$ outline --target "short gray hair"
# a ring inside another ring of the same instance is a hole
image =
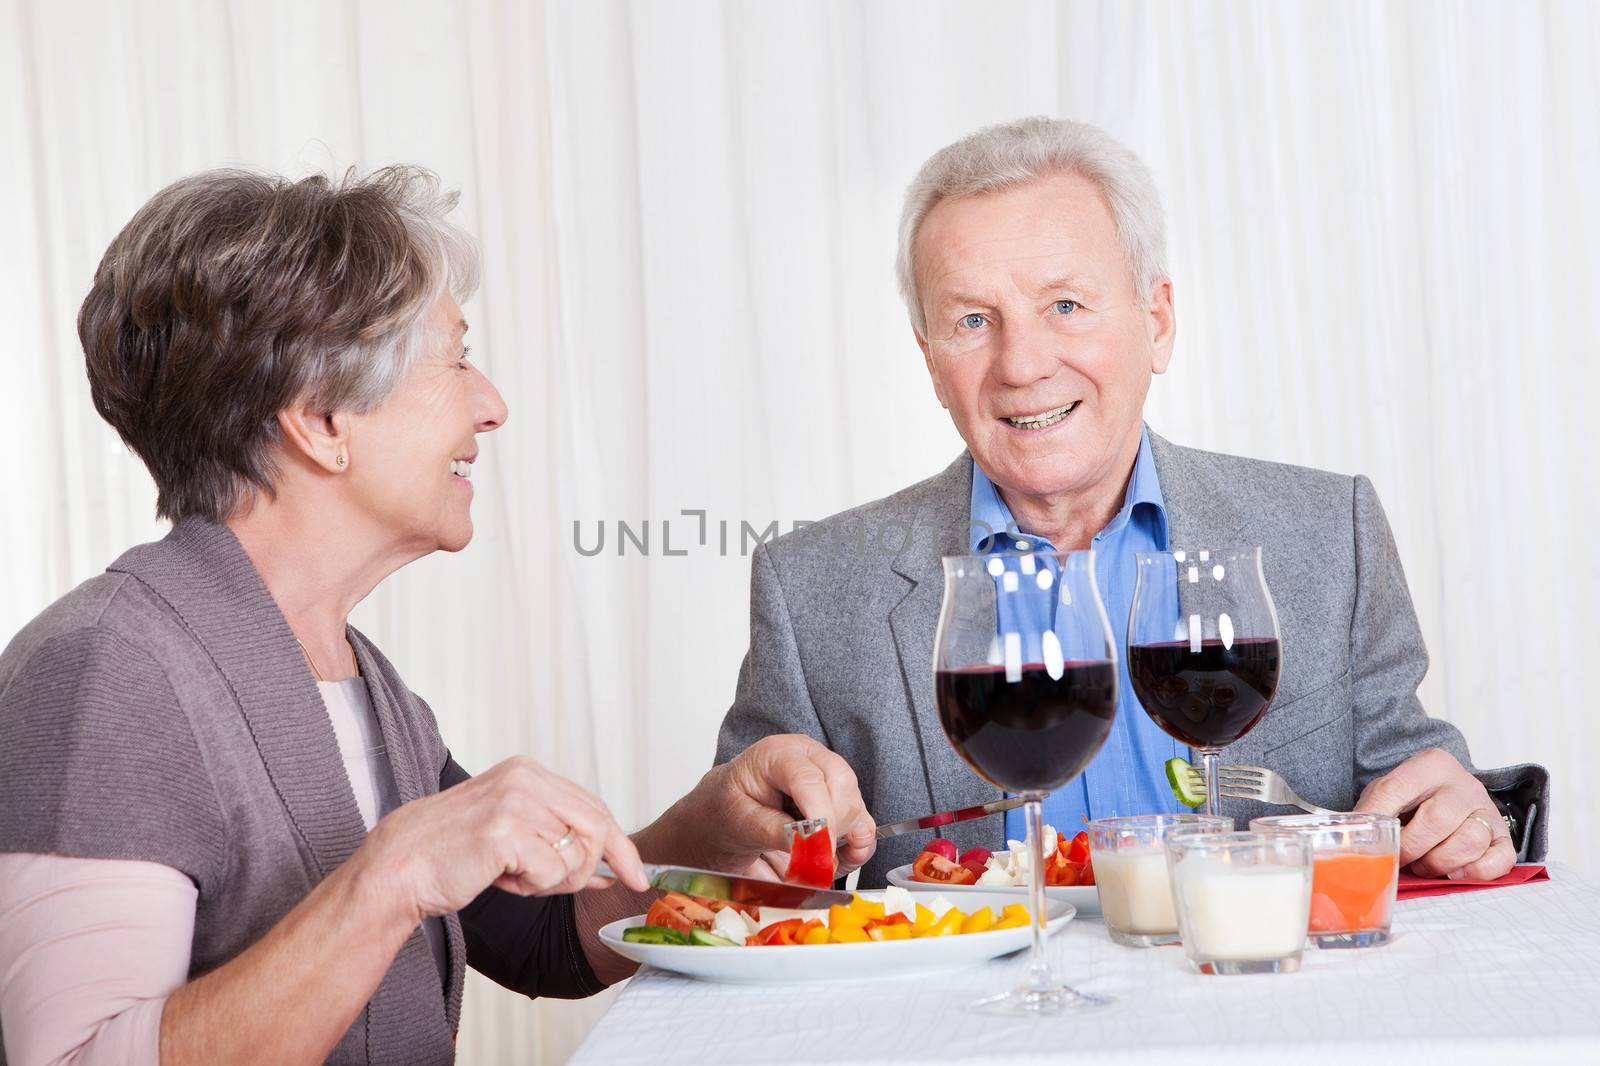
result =
[[[428,170],[397,165],[360,178],[352,169],[338,182],[320,175],[296,181],[237,169],[211,170],[179,180],[153,196],[109,245],[79,314],[78,325],[95,407],[148,467],[158,489],[157,514],[175,521],[195,515],[219,522],[250,503],[257,491],[273,492],[279,411],[301,401],[325,410],[371,411],[389,396],[431,340],[430,310],[447,290],[463,302],[478,285],[478,257],[473,241],[446,218],[458,199]]]
[[[924,163],[907,190],[900,226],[896,269],[900,289],[915,329],[926,334],[926,320],[916,287],[913,254],[918,231],[929,212],[941,201],[1010,189],[1053,173],[1072,172],[1096,183],[1107,203],[1134,280],[1135,299],[1144,307],[1156,282],[1169,277],[1166,259],[1164,219],[1159,193],[1148,167],[1135,154],[1096,126],[1038,116],[983,128],[938,151]]]

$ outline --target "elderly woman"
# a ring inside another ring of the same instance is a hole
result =
[[[647,906],[639,858],[746,869],[782,845],[783,801],[852,829],[841,860],[857,866],[871,853],[871,824],[848,766],[805,737],[772,738],[706,775],[694,791],[630,841],[600,799],[520,756],[471,778],[452,758],[428,706],[346,617],[384,578],[415,558],[468,545],[479,438],[506,421],[504,400],[469,360],[460,303],[475,287],[473,244],[445,218],[454,202],[426,172],[400,167],[341,184],[218,170],[175,183],[145,205],[106,251],[78,320],[95,407],[149,467],[170,535],[133,549],[41,613],[0,656],[0,1027],[6,1061],[442,1063],[452,1060],[466,965],[528,995],[587,996],[629,972],[594,936],[600,924]],[[603,857],[627,884],[611,886],[593,875]]]

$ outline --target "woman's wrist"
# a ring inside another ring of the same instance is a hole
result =
[[[172,992],[161,1020],[162,1063],[254,1062],[260,1048],[271,1041],[276,1062],[322,1062],[368,1001],[416,924],[411,900],[384,859],[363,845],[340,867],[320,882],[258,941],[220,967]]]
[[[352,910],[377,929],[398,934],[401,942],[427,917],[420,908],[407,870],[405,856],[392,857],[370,837],[327,881],[338,883],[331,887],[343,895]]]

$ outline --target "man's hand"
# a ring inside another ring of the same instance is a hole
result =
[[[1492,880],[1510,871],[1517,856],[1504,822],[1485,788],[1449,752],[1430,748],[1406,760],[1389,773],[1368,784],[1355,807],[1357,811],[1395,815],[1413,812],[1401,832],[1399,863],[1420,876]]]
[[[876,850],[875,825],[865,808],[853,769],[839,756],[808,736],[775,734],[756,742],[735,758],[710,770],[693,790],[636,837],[647,859],[776,877],[783,871],[781,855],[791,844],[783,826],[796,819],[784,809],[787,798],[804,818],[826,818],[838,846],[841,873],[862,866]]]

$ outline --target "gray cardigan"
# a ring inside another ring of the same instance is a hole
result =
[[[941,556],[969,553],[971,458],[964,452],[944,472],[896,494],[811,525],[758,548],[752,562],[751,639],[734,700],[721,728],[716,758],[724,762],[765,734],[808,733],[841,754],[856,772],[868,807],[880,823],[981,804],[1000,796],[955,753],[940,727],[930,672],[943,584]],[[1193,450],[1150,436],[1174,548],[1260,543],[1284,641],[1284,667],[1276,700],[1259,727],[1223,752],[1224,762],[1268,766],[1282,772],[1302,796],[1317,804],[1348,811],[1364,784],[1423,748],[1437,745],[1471,766],[1462,734],[1447,722],[1427,716],[1416,695],[1428,661],[1392,537],[1372,486],[1366,479]],[[1550,787],[1543,767],[1527,765],[1474,771],[1492,793],[1515,797],[1537,814],[1525,835],[1530,858],[1544,853]],[[888,869],[911,861],[926,839],[913,834],[883,842],[863,873],[865,883],[881,883]],[[1000,820],[982,818],[943,830],[962,848],[1003,846]],[[1240,821],[1282,809],[1229,800],[1223,810]],[[1116,713],[1143,714],[1135,705]]]
[[[360,846],[366,834],[324,705],[291,630],[238,541],[225,526],[187,519],[162,541],[130,549],[107,570],[63,597],[22,630],[0,656],[0,851],[157,861],[185,873],[198,887],[190,977],[215,969],[256,941]],[[328,1059],[340,1063],[441,1063],[452,1061],[461,1008],[464,968],[469,962],[496,980],[530,994],[585,995],[600,989],[576,942],[570,897],[527,901],[491,890],[461,914],[445,916],[449,976],[444,986],[419,926],[405,942],[370,1002]],[[383,734],[401,804],[423,797],[468,777],[450,758],[431,712],[369,641],[352,629],[349,634]]]

